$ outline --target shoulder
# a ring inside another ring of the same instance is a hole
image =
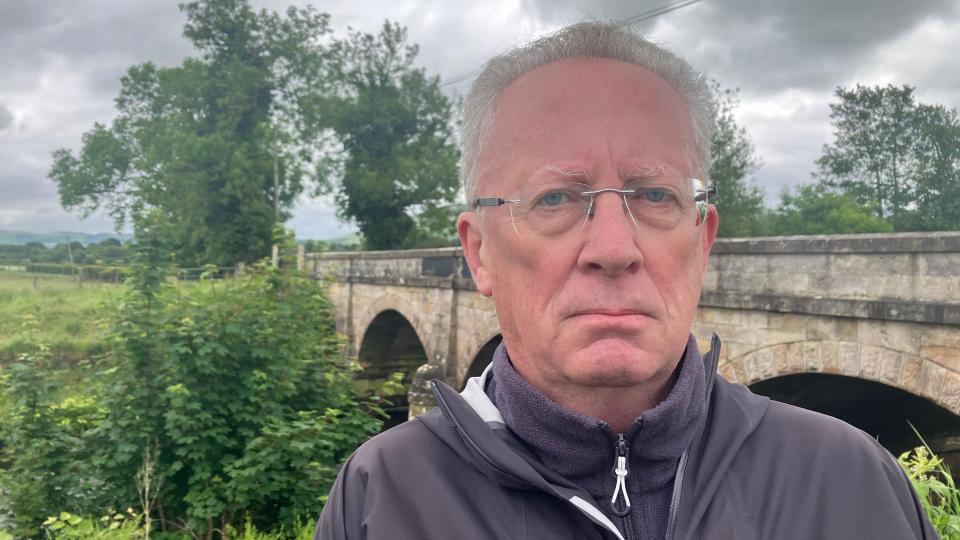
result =
[[[863,466],[899,469],[890,453],[880,445],[877,440],[861,430],[833,417],[791,405],[771,400],[765,414],[754,435],[753,446],[766,447],[767,451],[785,452],[783,455],[804,463],[819,464],[818,468],[827,468],[829,464],[820,461],[829,457],[842,461],[855,461]],[[849,468],[851,464],[845,462],[844,467]]]
[[[391,523],[404,524],[401,502],[416,499],[410,496],[422,481],[431,461],[436,461],[433,456],[443,444],[417,418],[375,436],[359,447],[343,464],[322,511],[315,538],[327,540],[338,540],[363,537],[372,531],[380,532]]]
[[[352,474],[365,474],[385,468],[394,468],[401,467],[407,471],[427,466],[441,454],[449,454],[450,450],[444,442],[425,426],[423,419],[417,418],[396,426],[373,437],[359,447],[344,465],[341,475]]]
[[[792,527],[808,527],[809,537],[826,538],[868,537],[873,538],[930,538],[928,524],[908,478],[892,455],[868,434],[836,418],[771,400],[761,421],[753,433],[745,442],[732,469],[738,471],[731,476],[752,507],[766,509],[758,515],[761,530],[771,534],[786,522]],[[770,516],[782,516],[787,508],[794,510],[793,516],[817,516],[817,531],[810,530],[808,525],[781,517],[774,521]]]
[[[808,464],[820,470],[829,466],[821,460],[829,456],[839,460],[845,458],[864,461],[871,466],[893,464],[896,471],[900,471],[892,457],[873,437],[839,419],[753,394],[748,388],[719,380],[716,389],[723,399],[714,402],[718,407],[717,414],[726,416],[722,423],[745,424],[739,428],[735,426],[726,428],[750,432],[744,439],[739,454],[748,457],[756,468],[771,460],[781,464],[786,458],[796,464]]]

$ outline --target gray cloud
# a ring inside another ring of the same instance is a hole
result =
[[[636,29],[677,50],[726,86],[742,88],[739,121],[749,130],[765,165],[755,178],[773,204],[783,187],[809,181],[814,161],[830,137],[828,106],[836,85],[893,83],[917,85],[920,100],[960,107],[960,73],[952,56],[960,49],[960,4],[954,0],[847,0],[843,2],[774,0],[705,0],[638,25]],[[171,0],[46,0],[42,2],[0,2],[0,164],[0,227],[40,230],[69,229],[91,231],[110,230],[110,219],[100,215],[83,221],[59,208],[55,185],[46,178],[53,148],[79,148],[81,135],[96,121],[110,122],[120,78],[131,65],[149,61],[168,67],[195,53],[181,33],[184,17]],[[410,39],[421,46],[419,64],[447,79],[475,71],[489,57],[561,25],[583,19],[623,19],[666,4],[668,0],[639,4],[634,0],[531,0],[475,3],[427,2],[412,0],[327,0],[316,7],[331,14],[334,31],[342,36],[348,26],[375,33],[386,18],[408,26]],[[333,237],[352,228],[336,222],[331,202],[303,200],[296,206],[293,223],[301,237]],[[255,7],[283,11],[291,2],[302,6],[306,0],[251,0]],[[450,93],[465,92],[468,82],[446,88]]]
[[[13,116],[11,112],[0,102],[0,131],[12,125],[13,121]]]
[[[639,28],[656,40],[666,42],[709,73],[738,85],[775,90],[785,87],[814,88],[833,86],[846,80],[846,75],[859,68],[875,48],[908,33],[918,25],[932,19],[952,16],[958,10],[955,0],[919,0],[911,2],[896,0],[811,0],[803,1],[707,0],[666,14]],[[602,12],[589,0],[525,0],[524,5],[545,19],[559,24],[594,15],[612,19],[626,18],[658,6],[649,4],[639,10],[636,3],[623,0],[604,3]]]
[[[711,4],[678,16],[676,21],[665,22],[662,27],[672,27],[669,34],[695,46],[697,64],[736,84],[759,91],[777,91],[786,87],[808,89],[827,89],[856,80],[858,74],[875,63],[874,52],[885,44],[893,42],[930,18],[952,16],[956,7],[953,2],[934,0],[905,3],[894,0],[835,2],[826,1],[761,3],[736,0],[717,4]],[[914,54],[929,54],[931,51],[914,51]]]

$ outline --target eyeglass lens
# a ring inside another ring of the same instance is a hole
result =
[[[606,195],[615,195],[621,199],[621,204],[631,223],[638,227],[647,227],[664,230],[674,228],[686,217],[696,215],[693,180],[687,179],[671,179],[658,178],[629,181],[620,189],[593,190],[590,186],[580,183],[535,184],[525,186],[511,198],[518,202],[510,205],[511,216],[517,232],[524,236],[552,238],[571,230],[581,228],[597,209],[597,198]]]

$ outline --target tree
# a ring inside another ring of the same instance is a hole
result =
[[[795,195],[787,189],[781,195],[781,202],[772,219],[772,233],[779,235],[825,234],[841,234],[890,232],[894,229],[890,223],[874,215],[870,208],[856,202],[851,196],[831,192],[820,185],[803,185],[798,188]]]
[[[449,242],[454,234],[451,217],[456,211],[458,150],[453,137],[451,101],[441,92],[438,77],[428,77],[424,70],[413,65],[419,48],[406,43],[406,29],[386,21],[378,35],[354,32],[336,46],[340,60],[337,75],[337,95],[316,105],[324,111],[313,116],[328,121],[341,146],[341,151],[329,157],[322,191],[334,193],[339,218],[357,222],[368,249],[394,249]]]
[[[834,126],[834,142],[824,146],[823,154],[817,161],[819,179],[824,185],[850,195],[862,204],[869,204],[877,217],[889,219],[897,230],[936,229],[956,229],[958,212],[952,202],[960,190],[960,128],[955,111],[939,106],[916,103],[912,86],[867,87],[858,85],[852,91],[841,87],[835,91],[840,102],[831,104],[831,119]]]
[[[960,230],[960,207],[957,203],[960,198],[960,122],[957,117],[957,112],[938,105],[918,105],[916,112],[918,123],[918,137],[915,143],[917,151],[915,204],[916,210],[908,225],[911,230]]]
[[[764,206],[762,190],[746,179],[761,166],[761,160],[755,156],[755,149],[746,129],[736,123],[734,112],[738,105],[737,90],[723,89],[715,81],[711,84],[717,98],[716,127],[712,140],[712,161],[709,176],[717,191],[717,198],[720,215],[718,235],[724,237],[736,237],[760,235],[765,233],[767,211]]]
[[[317,123],[305,118],[307,96],[325,90],[328,51],[322,42],[329,31],[328,17],[309,8],[288,10],[285,17],[266,11],[255,13],[245,0],[202,0],[180,5],[188,20],[183,33],[200,52],[200,57],[186,59],[180,67],[158,68],[150,62],[129,68],[115,103],[119,116],[108,126],[97,123],[83,138],[78,156],[65,149],[55,151],[49,177],[57,183],[63,207],[88,213],[104,207],[119,225],[153,208],[162,210],[171,222],[180,261],[187,264],[210,262],[225,264],[258,259],[269,252],[272,224],[283,219],[306,182],[317,134],[308,127]]]

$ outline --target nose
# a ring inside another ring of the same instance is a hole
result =
[[[639,232],[625,209],[622,195],[611,192],[602,192],[594,196],[592,212],[587,217],[582,230],[583,243],[578,259],[578,265],[585,270],[598,271],[611,278],[626,272],[634,272],[640,269],[643,263],[643,255],[638,243]]]

